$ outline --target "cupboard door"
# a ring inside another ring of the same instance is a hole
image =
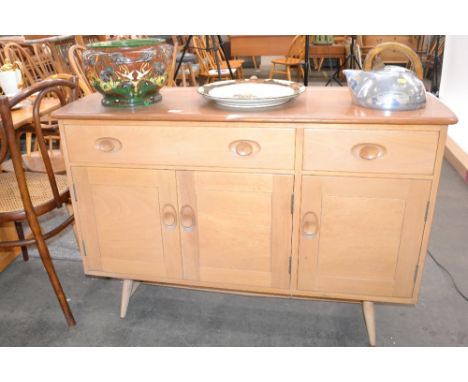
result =
[[[175,172],[154,170],[74,167],[71,171],[76,190],[81,235],[86,255],[84,259],[87,269],[113,273],[118,273],[134,275],[136,280],[140,274],[146,279],[150,276],[159,277],[181,278],[182,272],[177,215],[177,200]]]
[[[291,234],[292,230],[291,197],[293,189],[293,176],[265,174],[242,174],[187,171],[177,171],[177,179],[180,213],[180,226],[183,260],[184,278],[210,283],[222,284],[226,287],[241,288],[241,285],[280,288],[289,288],[289,258],[291,254]]]
[[[304,176],[301,209],[301,227],[298,284],[298,289],[334,293],[367,296],[379,296],[412,297],[415,273],[419,257],[431,182],[426,180],[396,179],[379,179],[352,177],[334,177]]]

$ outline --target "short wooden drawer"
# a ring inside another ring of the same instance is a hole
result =
[[[381,173],[420,174],[433,174],[439,135],[437,131],[381,130],[368,130],[364,128],[360,130],[342,129],[305,129],[304,141],[303,169],[313,171],[335,171]]]
[[[287,128],[263,127],[241,127],[237,128],[188,126],[156,126],[144,125],[140,126],[110,125],[75,125],[71,124],[64,127],[66,143],[70,162],[78,162],[108,164],[141,164],[198,166],[273,169],[294,169],[295,130]]]

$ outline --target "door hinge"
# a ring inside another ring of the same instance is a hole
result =
[[[73,182],[73,193],[75,202],[77,202],[77,195],[75,185]]]
[[[292,256],[289,256],[288,265],[288,273],[291,274],[292,260]]]
[[[86,257],[87,256],[86,247],[84,241],[82,240],[83,255]]]
[[[428,215],[429,211],[430,202],[428,201],[426,205],[425,215],[424,218],[424,222],[428,221],[427,220]]]
[[[294,212],[294,193],[292,193],[291,196],[291,214],[295,213]]]
[[[414,271],[414,276],[413,283],[415,283],[417,278],[418,273],[419,265],[416,265],[415,272]]]

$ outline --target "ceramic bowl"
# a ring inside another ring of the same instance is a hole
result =
[[[130,107],[154,104],[162,99],[159,91],[167,81],[173,46],[167,45],[163,39],[134,39],[132,40],[123,40],[107,41],[89,44],[83,55],[83,61],[86,75],[93,88],[104,96],[102,102],[103,106]]]

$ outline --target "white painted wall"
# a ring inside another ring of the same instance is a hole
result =
[[[457,116],[459,120],[458,124],[449,127],[448,134],[468,155],[468,36],[446,36],[439,97]]]

